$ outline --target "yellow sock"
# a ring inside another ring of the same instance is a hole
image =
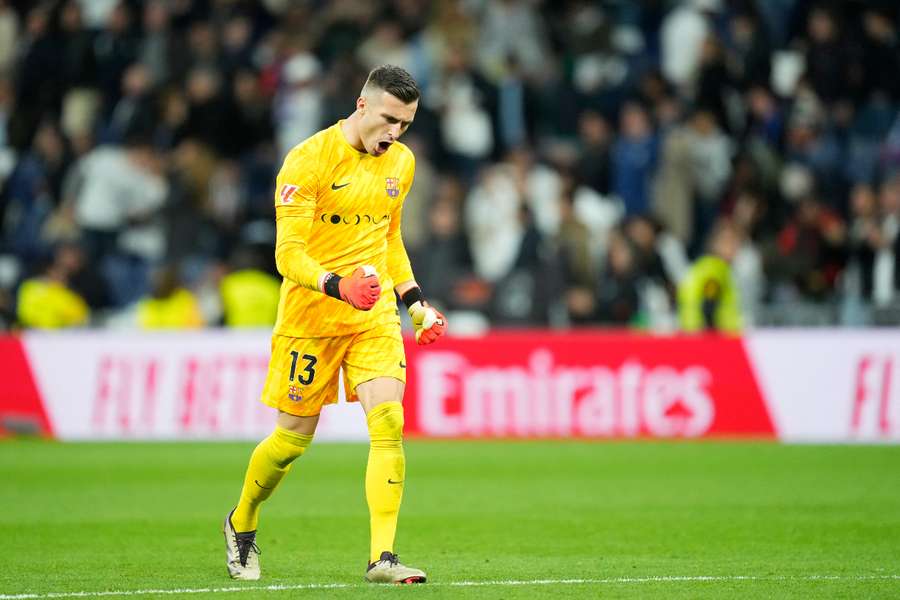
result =
[[[370,527],[371,531],[370,562],[377,561],[383,551],[393,551],[398,515],[402,497],[405,474],[405,459],[402,444],[402,433],[404,421],[402,403],[393,401],[379,404],[367,416],[370,444],[365,483],[366,497],[370,512]]]
[[[303,454],[313,439],[312,435],[299,434],[277,426],[271,435],[260,442],[253,452],[247,470],[239,502],[232,516],[232,524],[236,532],[254,531],[257,527],[261,503],[267,499],[290,469],[293,461]]]

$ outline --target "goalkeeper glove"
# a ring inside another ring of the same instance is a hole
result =
[[[356,268],[350,276],[342,277],[330,272],[324,276],[321,288],[324,293],[337,299],[342,300],[359,310],[369,310],[374,307],[381,295],[381,287],[375,268],[369,265],[364,265]]]
[[[446,330],[446,319],[443,314],[427,303],[418,287],[414,287],[406,292],[401,299],[407,305],[409,314],[415,329],[416,342],[420,345],[431,344],[444,334]]]

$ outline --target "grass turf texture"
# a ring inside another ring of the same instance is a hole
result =
[[[314,444],[263,510],[259,538],[263,575],[261,582],[232,582],[225,573],[221,520],[236,500],[251,444],[70,444],[17,440],[0,442],[0,524],[6,541],[0,579],[0,594],[228,587],[340,583],[352,588],[205,594],[190,597],[277,598],[468,598],[599,597],[884,598],[900,596],[900,546],[900,447],[784,446],[766,443],[407,442],[408,477],[397,545],[402,560],[425,569],[434,585],[373,587],[361,584],[368,546],[368,520],[363,491],[366,445]],[[448,587],[450,581],[643,578],[656,576],[758,576],[758,580],[617,582],[554,585]],[[837,575],[841,579],[809,580],[809,575]],[[150,594],[139,598],[174,597]]]

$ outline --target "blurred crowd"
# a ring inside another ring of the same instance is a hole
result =
[[[900,10],[894,1],[746,0],[430,0],[0,0],[0,328],[94,326],[159,328],[271,325],[281,282],[274,268],[273,181],[283,157],[294,144],[349,114],[369,70],[383,62],[404,66],[424,91],[415,122],[404,139],[417,156],[416,181],[405,203],[402,233],[424,292],[464,330],[493,326],[599,326],[697,330],[777,325],[900,324]]]

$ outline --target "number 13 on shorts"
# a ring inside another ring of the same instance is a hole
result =
[[[297,378],[297,382],[303,385],[311,385],[315,376],[315,365],[317,361],[317,357],[307,354],[303,354],[301,358],[306,362]],[[299,354],[295,349],[290,352],[291,360],[289,381],[294,382],[297,371],[297,366]]]

